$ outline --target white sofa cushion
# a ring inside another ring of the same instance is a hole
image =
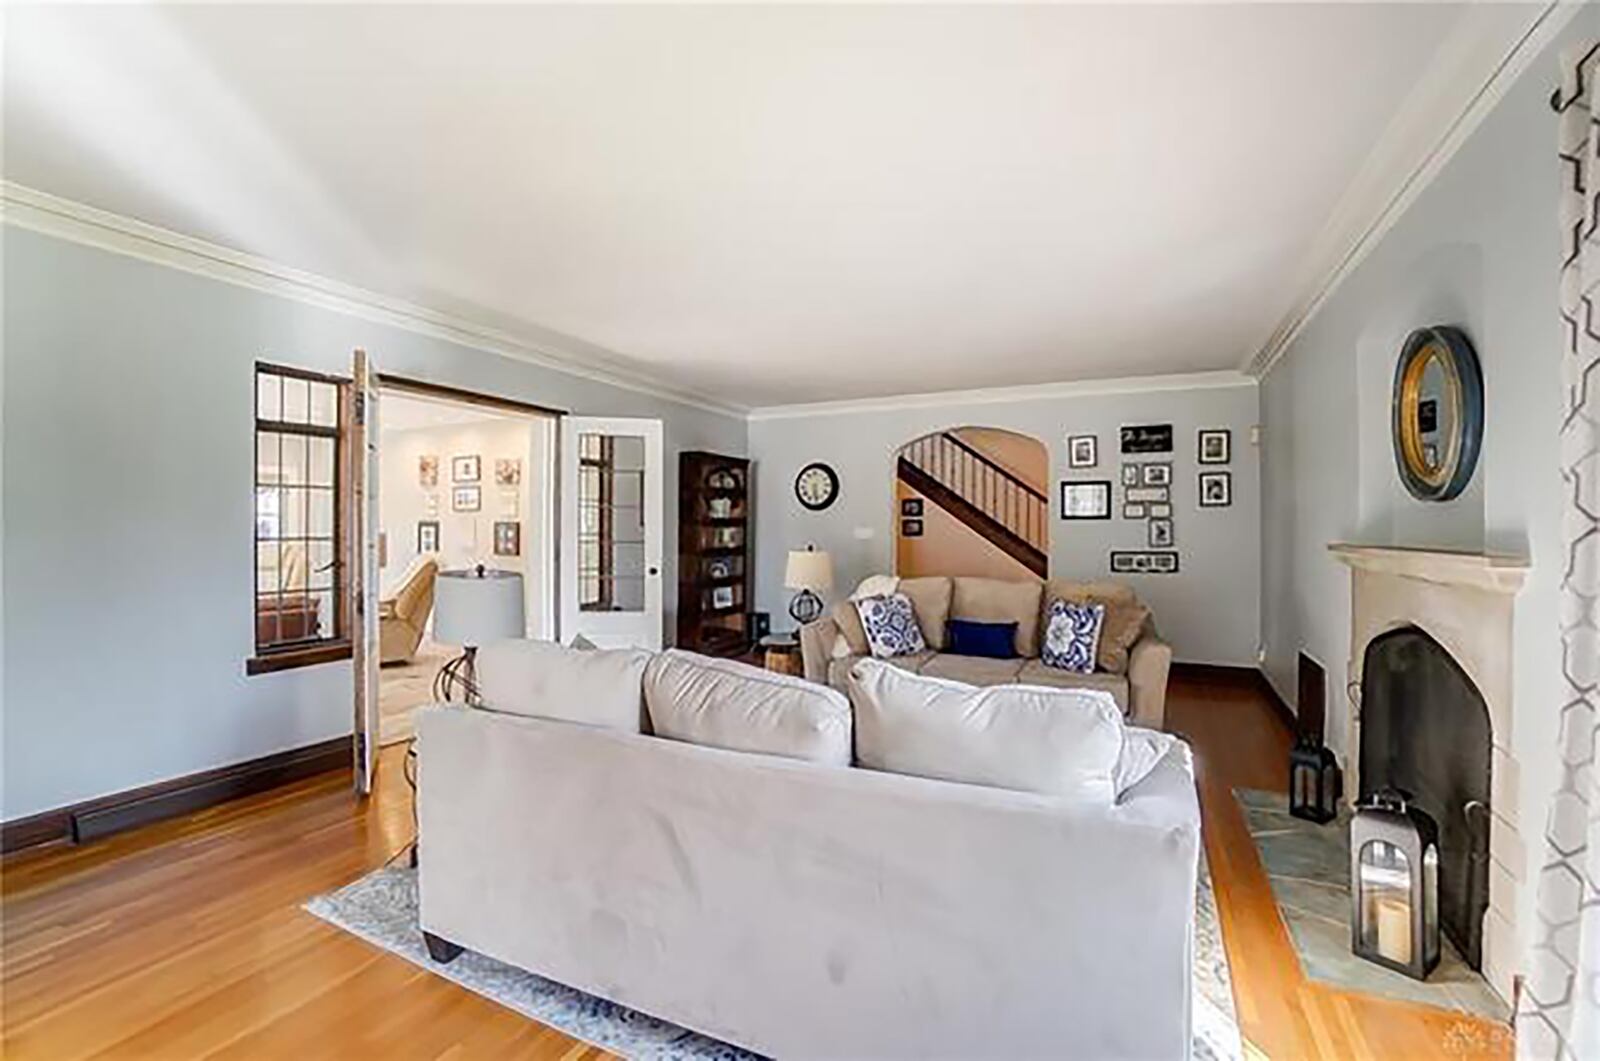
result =
[[[529,640],[507,640],[478,649],[476,667],[480,699],[485,708],[508,713],[587,724],[632,733],[642,732],[643,707],[642,690],[645,668],[652,654],[638,649],[609,650],[568,648],[555,643]]]
[[[1143,781],[1174,748],[1182,745],[1182,741],[1171,734],[1136,726],[1124,726],[1122,747],[1112,776],[1117,800],[1121,801],[1129,791]]]
[[[645,670],[644,690],[654,735],[711,747],[780,756],[839,766],[851,765],[852,717],[849,700],[836,690],[795,677],[777,674],[735,661],[711,658],[676,649],[656,655]]]
[[[879,770],[1039,793],[1104,806],[1112,805],[1115,794],[1113,775],[1124,743],[1121,713],[1110,695],[1099,691],[1011,685],[978,688],[959,682],[910,673],[874,660],[858,661],[848,678],[856,720],[856,757],[861,766]]]

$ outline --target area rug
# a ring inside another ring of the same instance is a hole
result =
[[[466,950],[448,966],[434,963],[427,956],[418,922],[416,870],[393,867],[380,869],[339,890],[311,899],[304,908],[319,918],[521,1014],[591,1044],[626,1057],[659,1061],[731,1061],[755,1058],[749,1052]],[[1194,1057],[1199,1061],[1240,1061],[1241,1048],[1228,963],[1217,921],[1216,908],[1208,873],[1203,861],[1197,896],[1194,984]]]
[[[1436,1006],[1504,1022],[1510,1011],[1481,975],[1465,963],[1448,939],[1443,940],[1440,964],[1425,983],[1358,958],[1351,949],[1349,870],[1349,815],[1345,810],[1336,821],[1323,826],[1289,815],[1286,794],[1238,788],[1235,792],[1268,877],[1281,918],[1288,928],[1306,977],[1347,990]]]

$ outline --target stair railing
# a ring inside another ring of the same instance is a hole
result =
[[[937,481],[986,516],[1042,553],[1048,552],[1049,501],[1046,495],[952,433],[944,432],[919,438],[901,450],[900,457]]]

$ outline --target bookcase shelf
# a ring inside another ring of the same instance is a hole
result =
[[[718,656],[739,656],[748,652],[752,642],[750,620],[752,583],[750,530],[750,465],[748,459],[700,451],[684,451],[679,456],[679,536],[677,645],[690,650]]]

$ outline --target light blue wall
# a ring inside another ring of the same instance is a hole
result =
[[[746,422],[10,226],[4,229],[4,772],[0,816],[7,820],[85,799],[338,736],[352,726],[348,663],[247,678],[243,666],[252,649],[252,367],[257,358],[347,374],[351,349],[364,346],[386,371],[591,414],[660,417],[665,423],[668,498],[675,496],[677,451],[697,447],[742,455],[747,439]],[[667,608],[675,599],[675,523],[669,518],[665,578]]]
[[[1160,390],[980,403],[953,400],[938,406],[840,413],[792,419],[753,420],[750,430],[750,451],[757,468],[756,529],[756,594],[759,607],[772,612],[776,629],[794,625],[786,613],[790,594],[782,585],[785,551],[812,543],[831,552],[835,565],[836,595],[847,594],[865,575],[892,571],[896,512],[892,492],[895,450],[928,432],[963,426],[1000,427],[1029,434],[1044,442],[1051,455],[1050,574],[1065,577],[1106,577],[1111,549],[1147,549],[1146,523],[1121,519],[1067,522],[1059,519],[1059,482],[1064,478],[1117,480],[1118,430],[1124,424],[1171,423],[1175,439],[1173,489],[1175,536],[1181,571],[1178,575],[1117,576],[1133,583],[1182,661],[1254,666],[1259,632],[1258,599],[1260,521],[1257,454],[1249,438],[1258,418],[1257,386],[1250,382],[1221,388]],[[1223,427],[1232,429],[1233,506],[1228,508],[1197,507],[1197,430]],[[841,477],[840,499],[825,512],[809,512],[794,498],[793,481],[800,468],[813,461],[829,462]],[[1076,433],[1099,437],[1099,468],[1084,471],[1066,468],[1065,438]]]
[[[1558,53],[1600,33],[1600,9],[1590,7],[1536,60],[1434,180],[1330,298],[1263,381],[1262,623],[1269,678],[1293,704],[1296,655],[1303,648],[1326,664],[1330,680],[1329,739],[1342,752],[1349,709],[1344,693],[1350,647],[1350,573],[1325,550],[1331,541],[1504,552],[1532,557],[1533,571],[1517,602],[1514,675],[1517,727],[1513,746],[1536,756],[1553,747],[1559,647],[1556,625],[1561,484],[1559,472],[1560,380],[1558,188],[1562,177],[1556,154],[1556,118],[1547,101],[1558,80]],[[1474,343],[1485,375],[1486,431],[1478,473],[1460,498],[1441,504],[1415,501],[1398,481],[1389,440],[1389,396],[1395,360],[1410,329],[1439,322],[1462,327]],[[1523,761],[1526,778],[1540,764]]]
[[[1520,808],[1521,838],[1502,845],[1505,853],[1523,851],[1523,865],[1509,870],[1524,880],[1518,922],[1532,924],[1540,837],[1559,763],[1557,732],[1562,699],[1557,614],[1561,563],[1559,436],[1562,409],[1558,197],[1564,175],[1556,154],[1556,117],[1546,101],[1558,80],[1558,55],[1600,36],[1600,8],[1585,7],[1552,46],[1535,61],[1441,172],[1330,299],[1264,380],[1262,619],[1269,679],[1292,704],[1295,693],[1295,658],[1302,648],[1325,663],[1329,676],[1328,736],[1335,749],[1348,757],[1346,684],[1351,646],[1349,572],[1326,553],[1330,541],[1501,552],[1529,558],[1533,568],[1514,605],[1511,732],[1495,735],[1520,766],[1499,780]],[[1411,328],[1438,323],[1457,324],[1472,338],[1484,372],[1486,407],[1484,448],[1474,482],[1462,496],[1444,505],[1418,502],[1403,491],[1390,455],[1387,419],[1391,372],[1405,336]]]

